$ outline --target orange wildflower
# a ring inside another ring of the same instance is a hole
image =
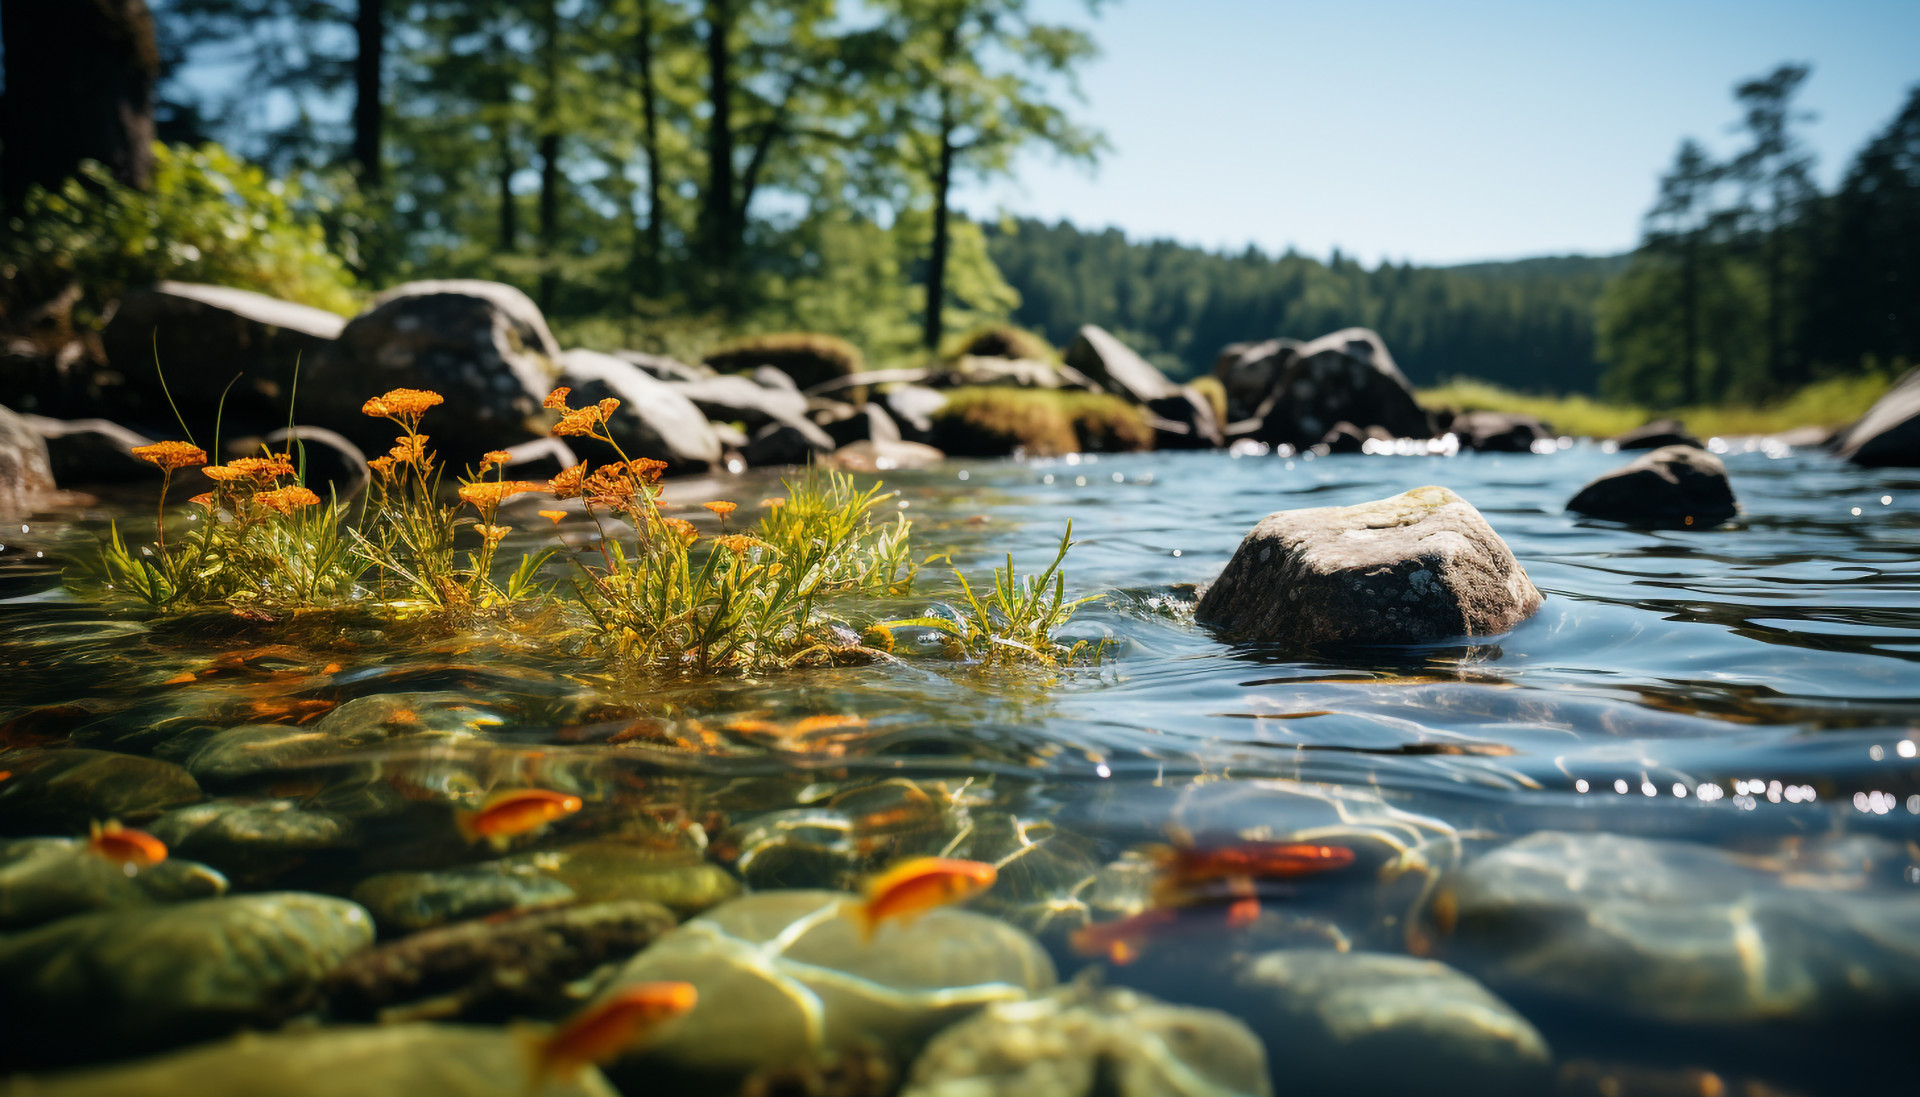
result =
[[[494,466],[505,466],[511,459],[511,454],[505,451],[489,451],[483,455],[479,471],[483,473]]]
[[[765,544],[754,537],[742,534],[733,534],[716,538],[714,543],[737,555],[743,555],[755,548],[760,547]]]
[[[227,463],[229,468],[236,469],[252,477],[264,486],[283,476],[294,476],[296,472],[288,454],[272,454],[266,457],[248,457],[235,459]]]
[[[190,504],[202,506],[211,511],[216,508],[214,493],[209,492],[197,495],[189,499]]]
[[[237,468],[221,465],[212,465],[202,469],[203,474],[210,478],[222,483],[228,483],[248,478],[249,474],[244,470]]]
[[[738,508],[736,503],[724,501],[715,501],[702,503],[702,506],[724,519]]]
[[[593,435],[604,417],[596,406],[568,412],[552,429],[552,433],[557,436],[588,436]]]
[[[369,416],[395,418],[421,415],[427,410],[444,402],[444,397],[432,391],[406,388],[396,388],[379,397],[370,399],[363,404],[362,411]]]
[[[668,466],[666,461],[650,458],[638,458],[629,463],[629,468],[633,474],[649,483],[657,483],[662,473]]]
[[[596,407],[602,420],[610,420],[613,413],[622,404],[619,399],[609,397],[599,401]]]
[[[460,485],[458,495],[463,501],[482,509],[497,507],[505,498],[522,493],[545,490],[547,485],[529,481],[475,481]]]
[[[418,465],[425,461],[425,443],[428,436],[423,434],[412,434],[397,437],[395,446],[390,449],[389,453],[395,463]]]
[[[479,524],[474,527],[489,547],[496,545],[510,533],[513,527],[504,525],[497,525]]]
[[[615,462],[596,469],[587,479],[584,489],[588,502],[593,505],[622,509],[633,507],[639,493],[639,486],[629,474],[627,464],[620,462]]]
[[[135,457],[152,463],[169,472],[178,469],[204,465],[208,458],[202,449],[189,443],[177,441],[163,441],[146,445],[133,447],[131,451]]]
[[[777,509],[785,506],[788,501],[784,498],[765,498],[758,503],[762,507],[772,509]]]
[[[668,531],[679,537],[683,543],[690,544],[697,539],[698,533],[697,529],[691,522],[675,517],[662,517],[661,521]]]
[[[395,459],[390,455],[383,455],[369,460],[368,465],[373,471],[383,476],[390,475],[395,465]]]
[[[319,504],[320,498],[313,492],[301,485],[291,485],[257,494],[254,498],[263,505],[289,518],[295,509]]]
[[[548,518],[556,525],[566,517],[567,512],[563,510],[541,510],[537,512],[540,516]]]
[[[563,386],[553,389],[543,401],[542,408],[568,410],[567,399],[571,391],[570,387]]]
[[[578,465],[566,469],[551,479],[548,487],[557,499],[566,499],[575,497],[581,494],[586,474],[587,463],[583,461]]]

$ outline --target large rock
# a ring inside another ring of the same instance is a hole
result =
[[[1650,450],[1672,445],[1681,445],[1704,448],[1697,437],[1686,431],[1683,423],[1678,420],[1669,418],[1656,418],[1639,427],[1620,434],[1609,440],[1620,450]]]
[[[1549,427],[1531,415],[1480,410],[1463,412],[1454,416],[1447,430],[1458,437],[1462,447],[1479,452],[1531,452],[1536,442],[1549,441],[1554,437]]]
[[[352,899],[366,908],[383,929],[407,933],[509,910],[527,911],[559,906],[575,901],[576,893],[563,883],[525,862],[494,861],[433,871],[381,873],[361,881],[352,891]]]
[[[1834,873],[1832,863],[1810,871],[1792,864],[1792,856],[1734,855],[1694,842],[1540,831],[1477,858],[1451,880],[1435,904],[1441,929],[1453,932],[1449,950],[1495,986],[1667,1023],[1735,1024],[1911,1014],[1920,1004],[1920,908],[1905,885],[1877,882],[1878,871]],[[1879,866],[1904,866],[1910,856],[1895,843],[1877,841]],[[1793,871],[1766,872],[1769,859]]]
[[[1567,509],[1575,513],[1642,526],[1662,528],[1711,528],[1735,516],[1739,512],[1723,463],[1718,457],[1696,447],[1676,445],[1660,448],[1591,481],[1568,502]]]
[[[850,343],[833,336],[815,333],[792,332],[749,336],[707,355],[704,360],[706,365],[723,373],[746,373],[764,366],[773,367],[787,376],[801,389],[811,389],[861,372],[864,366],[861,352]]]
[[[78,485],[161,479],[162,473],[157,465],[134,456],[132,450],[136,447],[151,444],[154,440],[119,424],[100,418],[64,420],[26,414],[20,418],[45,440],[54,480],[70,486]]]
[[[836,402],[824,407],[817,407],[808,417],[829,435],[838,448],[857,442],[891,443],[902,440],[901,431],[890,415],[876,403],[870,402],[858,408]]]
[[[936,389],[917,385],[899,385],[885,393],[882,400],[905,441],[929,443],[935,430],[934,419],[948,403],[948,397]]]
[[[110,819],[139,824],[167,810],[203,799],[203,794],[190,772],[170,762],[131,754],[76,748],[24,750],[8,755],[5,767],[12,777],[0,783],[0,818],[10,828],[42,828],[46,831],[85,832],[91,822]]]
[[[692,402],[707,418],[716,422],[740,422],[750,433],[772,421],[793,422],[804,418],[808,405],[805,397],[796,392],[762,386],[745,377],[726,375],[688,382],[674,383],[672,388]]]
[[[1397,1096],[1412,1093],[1443,1095],[1537,1094],[1547,1088],[1551,1057],[1543,1038],[1526,1019],[1470,977],[1442,963],[1394,954],[1287,949],[1260,954],[1235,970],[1234,993],[1267,1046],[1287,1093]]]
[[[1137,404],[1177,395],[1178,387],[1156,368],[1105,330],[1095,325],[1083,325],[1066,354],[1066,364],[1090,378],[1107,391],[1124,397]]]
[[[301,420],[337,430],[369,450],[383,451],[392,443],[392,424],[360,414],[361,405],[369,398],[401,386],[442,393],[447,404],[428,414],[425,428],[438,452],[457,464],[545,433],[530,423],[554,382],[559,349],[538,307],[520,290],[500,283],[477,280],[407,282],[380,295],[371,309],[354,318],[304,375],[297,413]]]
[[[1068,388],[1099,392],[1101,386],[1078,370],[1043,359],[966,356],[959,357],[928,374],[924,384],[937,389],[971,386],[990,386],[1055,389]]]
[[[730,1089],[752,1071],[804,1063],[871,1043],[904,1057],[940,1028],[990,1003],[1022,1000],[1055,984],[1054,965],[1036,941],[1008,924],[963,910],[938,909],[908,924],[889,923],[865,943],[843,908],[856,897],[833,891],[785,890],[750,895],[728,902],[666,934],[623,968],[611,987],[656,980],[685,980],[699,988],[699,1004],[631,1066],[634,1077],[656,1085],[675,1075]]]
[[[1857,421],[1845,429],[1833,442],[1836,453],[1855,463],[1867,466],[1920,466],[1920,367],[1907,373]]]
[[[1227,396],[1228,414],[1235,421],[1255,416],[1285,369],[1298,357],[1299,349],[1306,344],[1291,338],[1276,338],[1257,343],[1235,343],[1223,348],[1214,361],[1213,374],[1221,382]]]
[[[1195,618],[1239,639],[1273,642],[1300,649],[1324,645],[1421,643],[1506,633],[1540,607],[1541,596],[1509,549],[1473,506],[1446,488],[1428,486],[1386,499],[1347,507],[1327,507],[1275,512],[1256,525],[1200,601]]]
[[[37,497],[56,489],[47,443],[21,416],[4,407],[0,407],[0,513],[18,511],[26,508]]]
[[[227,390],[225,410],[229,431],[237,424],[255,429],[286,418],[297,362],[301,379],[298,403],[302,408],[317,387],[315,367],[323,351],[342,333],[347,321],[334,313],[245,290],[213,285],[163,282],[126,291],[101,336],[109,362],[131,389],[163,416],[168,405],[158,371],[164,371],[167,391],[182,409],[213,409]]]
[[[919,469],[931,467],[946,459],[946,453],[933,446],[915,442],[896,440],[884,442],[859,441],[840,447],[827,459],[831,466],[845,471],[871,473],[883,472],[901,469]]]
[[[1270,443],[1306,446],[1317,442],[1335,423],[1345,420],[1361,428],[1379,426],[1395,437],[1431,437],[1432,421],[1416,400],[1411,385],[1397,367],[1379,335],[1366,328],[1350,328],[1321,337],[1294,350],[1255,412],[1263,423],[1257,437]]]
[[[341,899],[292,891],[209,899],[166,906],[76,915],[0,941],[0,1042],[0,1051],[43,1062],[60,1048],[109,1046],[121,1052],[222,1035],[246,1025],[270,1025],[310,1005],[322,980],[347,956],[372,943],[373,922],[361,907]]]
[[[195,1047],[145,1061],[44,1077],[19,1077],[0,1090],[7,1097],[253,1097],[267,1093],[284,1097],[524,1097],[536,1091],[542,1097],[619,1097],[598,1070],[589,1066],[573,1076],[538,1076],[531,1052],[538,1044],[501,1028],[414,1024],[343,1026],[263,1035],[247,1034],[224,1042]]]
[[[721,445],[706,417],[692,401],[671,385],[618,358],[592,351],[575,349],[562,354],[560,383],[574,389],[569,402],[578,407],[613,396],[622,402],[609,422],[609,432],[630,458],[644,457],[667,461],[671,472],[702,472],[721,461]],[[590,450],[597,444],[581,438],[575,443]],[[594,455],[606,459],[613,455],[609,452]]]
[[[1161,449],[1208,449],[1224,446],[1224,436],[1213,406],[1203,395],[1188,386],[1180,386],[1174,394],[1148,401],[1146,407],[1155,430],[1155,447]]]
[[[939,1033],[915,1062],[901,1097],[1260,1097],[1271,1093],[1263,1044],[1240,1020],[1220,1011],[1169,1005],[1129,990],[1074,986],[1026,1003],[997,1003]],[[1295,1066],[1289,1061],[1284,1070],[1290,1080]]]
[[[186,855],[223,866],[229,871],[270,876],[296,868],[311,858],[352,848],[357,837],[353,821],[335,814],[307,809],[290,799],[216,800],[173,810],[153,822],[147,829],[178,855]]]
[[[617,350],[611,355],[637,368],[657,380],[668,382],[692,381],[714,376],[716,372],[704,365],[693,365],[668,356],[630,350]]]
[[[836,447],[834,440],[825,430],[805,418],[771,421],[755,432],[745,452],[747,464],[758,467],[808,464],[816,457],[832,454]]]

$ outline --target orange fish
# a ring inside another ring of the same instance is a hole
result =
[[[89,851],[108,860],[136,870],[157,865],[167,860],[168,850],[164,843],[142,831],[124,827],[116,821],[109,821],[103,824],[95,822],[90,828]]]
[[[1128,964],[1139,958],[1149,941],[1180,929],[1204,929],[1213,926],[1213,917],[1200,915],[1192,908],[1153,907],[1129,917],[1106,923],[1091,923],[1070,934],[1069,945],[1077,954],[1103,957],[1117,965]],[[1244,898],[1227,905],[1208,909],[1225,911],[1220,920],[1225,929],[1238,929],[1253,923],[1259,916],[1261,908],[1257,898]]]
[[[539,830],[557,819],[580,811],[584,802],[577,796],[540,789],[523,789],[495,793],[477,810],[455,812],[455,823],[468,843],[486,839],[497,848],[504,848],[514,837]]]
[[[657,1032],[664,1024],[689,1012],[697,1004],[698,992],[691,983],[672,981],[640,983],[624,988],[601,1002],[588,1006],[543,1039],[536,1057],[536,1072],[569,1079],[587,1066],[610,1062]]]
[[[1356,860],[1353,851],[1347,847],[1306,843],[1285,843],[1261,841],[1245,841],[1217,847],[1197,848],[1189,846],[1159,847],[1153,852],[1165,881],[1187,884],[1239,877],[1262,878],[1289,878],[1334,870],[1350,866]]]
[[[864,900],[852,906],[851,915],[860,929],[862,940],[870,940],[880,924],[889,919],[909,922],[931,909],[963,901],[991,887],[997,878],[995,865],[980,862],[929,857],[908,860],[869,880],[864,887]]]

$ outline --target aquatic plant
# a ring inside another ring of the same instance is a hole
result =
[[[880,647],[891,648],[894,629],[927,627],[943,635],[959,655],[986,664],[1013,664],[1032,662],[1048,666],[1098,661],[1104,653],[1105,642],[1077,641],[1070,646],[1061,644],[1055,636],[1081,606],[1100,599],[1098,595],[1067,599],[1063,564],[1071,543],[1071,525],[1069,521],[1053,561],[1039,576],[1019,576],[1011,553],[1007,554],[1005,568],[995,568],[991,590],[977,594],[962,572],[954,572],[969,612],[952,617],[930,615],[886,621],[869,627],[869,637]]]

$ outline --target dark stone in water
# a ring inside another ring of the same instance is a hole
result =
[[[1895,466],[1920,467],[1920,367],[1909,371],[1857,421],[1841,432],[1832,442],[1837,453],[1856,464],[1873,467]]]
[[[0,931],[24,929],[76,913],[215,897],[226,892],[229,883],[218,871],[176,856],[129,874],[122,864],[92,853],[83,839],[32,838],[0,843]]]
[[[365,910],[343,899],[286,891],[211,899],[172,905],[76,915],[0,941],[0,1045],[0,1054],[19,1062],[45,1062],[137,1051],[218,1036],[245,1026],[271,1025],[311,1005],[320,982],[347,956],[372,942],[373,925]]]
[[[1457,436],[1463,446],[1474,451],[1528,453],[1536,441],[1550,440],[1553,436],[1550,430],[1536,418],[1528,415],[1485,411],[1468,411],[1455,415],[1448,430]]]
[[[146,828],[176,852],[224,866],[230,871],[269,877],[298,865],[305,858],[315,854],[352,848],[357,838],[353,821],[330,813],[307,810],[290,800],[274,799],[253,801],[216,800],[170,811]]]
[[[6,766],[14,776],[0,784],[0,824],[11,830],[85,832],[91,822],[115,819],[132,824],[145,821],[168,809],[202,800],[202,792],[191,774],[180,766],[154,759],[99,750],[66,748],[23,751],[8,758]]]
[[[1298,649],[1324,645],[1425,643],[1506,633],[1539,608],[1541,596],[1504,542],[1471,504],[1444,487],[1421,487],[1395,497],[1352,506],[1280,511],[1266,517],[1247,535],[1219,578],[1207,589],[1196,610],[1196,619],[1238,639],[1274,642]]]
[[[451,1018],[503,1020],[514,1016],[562,1011],[574,1005],[563,986],[608,961],[630,957],[676,924],[672,914],[659,904],[638,901],[586,904],[523,914],[501,920],[478,920],[421,932],[352,956],[328,978],[326,993],[329,1014],[342,1019]]]
[[[1718,457],[1692,446],[1667,446],[1646,454],[1627,465],[1598,477],[1580,490],[1567,505],[1567,510],[1597,518],[1659,528],[1712,528],[1739,513],[1724,465]]]
[[[1668,418],[1653,419],[1642,426],[1619,435],[1610,440],[1621,450],[1649,450],[1662,448],[1671,445],[1680,445],[1704,448],[1700,440],[1689,432],[1679,420]]]
[[[524,910],[558,906],[575,901],[577,895],[571,888],[529,864],[497,861],[436,871],[382,873],[363,880],[351,893],[354,900],[367,908],[383,929],[410,932],[507,910]]]

